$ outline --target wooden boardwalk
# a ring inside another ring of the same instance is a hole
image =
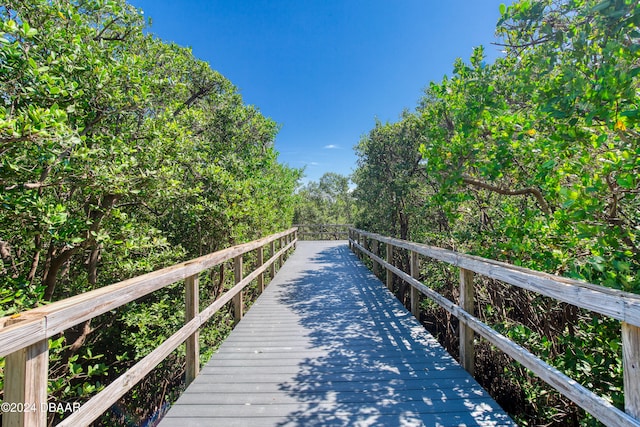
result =
[[[462,369],[368,269],[349,250],[345,241],[321,242],[302,242],[271,283],[194,381],[161,421],[160,427],[183,426],[449,426],[516,426],[466,371]]]

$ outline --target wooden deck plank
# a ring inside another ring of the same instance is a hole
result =
[[[301,401],[295,396],[291,396],[278,391],[272,392],[265,391],[261,393],[246,394],[225,392],[211,393],[191,393],[183,400],[183,404],[207,404],[212,405],[219,404],[236,405],[259,404],[264,405],[278,403],[298,403]],[[461,395],[451,390],[444,393],[439,390],[428,391],[422,390],[407,390],[402,396],[402,401],[420,401],[441,402],[466,399],[470,401],[478,400],[483,398],[480,392]],[[346,390],[341,393],[341,403],[367,403],[371,400],[368,395],[358,391]],[[392,402],[392,397],[382,398],[382,401],[388,402]]]
[[[280,383],[251,381],[252,380],[229,382],[206,383],[202,381],[192,384],[181,398],[193,393],[213,393],[217,392],[240,393],[245,392],[257,393],[286,392],[299,397],[304,396],[304,401],[316,398],[319,402],[328,395],[335,392],[352,391],[363,393],[371,393],[373,402],[378,398],[382,398],[393,392],[396,397],[400,398],[403,392],[409,390],[436,390],[447,396],[467,397],[472,396],[486,397],[484,391],[478,384],[467,379],[458,377],[435,379],[429,381],[405,379],[374,381],[319,381],[313,382],[311,378],[307,379],[307,383],[301,384],[295,376],[293,380],[284,380]]]
[[[194,381],[163,418],[159,426],[368,426],[372,425],[407,426],[516,426],[475,381],[439,345],[415,319],[357,259],[348,249],[345,242],[317,242],[303,241],[258,300]]]
[[[382,399],[375,402],[355,402],[349,406],[346,402],[340,402],[340,409],[336,409],[336,403],[286,403],[266,405],[195,405],[183,404],[176,408],[176,414],[188,417],[194,412],[198,411],[199,417],[210,418],[238,416],[252,418],[263,416],[268,417],[277,417],[292,413],[309,414],[340,415],[350,416],[354,414],[363,413],[375,410],[377,415],[397,415],[396,405],[400,404],[406,407],[405,412],[409,412],[414,415],[431,414],[466,413],[467,417],[472,420],[471,411],[483,412],[491,409],[482,403],[478,404],[470,403],[466,400],[460,399],[447,401],[446,405],[435,403],[424,403],[427,399],[413,401],[390,399]],[[366,406],[365,411],[362,406]]]
[[[426,426],[439,427],[456,427],[460,426],[477,427],[511,427],[515,424],[511,421],[501,422],[491,418],[484,420],[477,416],[474,418],[466,413],[422,414],[380,415],[361,414],[353,415],[334,414],[330,413],[324,414],[318,413],[304,418],[304,424],[287,421],[282,421],[281,417],[267,417],[261,416],[250,418],[227,417],[203,418],[190,418],[188,423],[183,422],[184,419],[174,418],[162,422],[161,427],[181,427],[185,426],[194,427],[222,426],[229,427],[264,427],[281,426],[285,427],[302,426],[346,426],[363,427],[367,426],[414,427]]]

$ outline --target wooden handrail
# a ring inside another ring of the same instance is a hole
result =
[[[414,289],[426,295],[461,321],[460,345],[461,363],[468,371],[473,372],[473,345],[472,330],[533,372],[550,385],[608,426],[640,426],[640,295],[616,290],[576,280],[515,266],[505,263],[430,246],[384,236],[356,229],[349,229],[349,245],[358,256],[368,255],[373,261],[374,268],[379,265],[386,269],[389,284],[389,274],[396,275],[412,287],[412,307],[416,306]],[[618,409],[605,399],[597,395],[492,328],[473,315],[473,274],[479,274],[571,304],[622,321],[625,407],[626,413]],[[416,253],[460,268],[461,304],[456,304],[417,280],[415,270],[408,274],[393,265],[393,258],[384,259],[377,254],[378,243],[385,243],[387,256],[396,248],[407,249],[411,255],[413,266]],[[374,241],[374,251],[369,251],[370,241]]]
[[[353,224],[323,224],[319,223],[321,224],[294,224],[294,227],[300,228],[301,227],[307,227],[311,228],[316,227],[342,227],[353,228]]]
[[[45,427],[46,423],[48,344],[48,338],[84,321],[93,318],[181,280],[186,280],[187,314],[185,325],[154,350],[62,421],[59,426],[87,425],[96,419],[180,345],[186,340],[190,343],[187,349],[187,379],[191,380],[198,370],[198,356],[197,333],[200,327],[230,300],[240,298],[242,290],[257,277],[262,284],[262,275],[269,268],[273,275],[275,263],[282,262],[283,255],[297,244],[297,227],[251,242],[229,248],[182,263],[18,314],[0,319],[0,356],[7,356],[5,367],[5,402],[26,405],[36,410],[3,414],[3,425]],[[257,249],[262,253],[262,248],[271,243],[271,258],[265,262],[261,261],[256,269],[245,277],[236,273],[236,284],[205,309],[198,311],[197,277],[200,273],[231,259],[241,260],[243,255]],[[280,241],[279,251],[275,253],[275,241]],[[241,310],[236,310],[236,318],[241,316]],[[283,245],[285,237],[288,243]]]
[[[325,240],[326,237],[332,238],[331,237],[348,239],[349,230],[353,226],[349,224],[296,224],[293,226],[298,228],[298,235],[301,240],[305,240],[305,237],[310,236],[315,240]]]

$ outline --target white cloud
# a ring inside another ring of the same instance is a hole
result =
[[[309,166],[316,166],[320,165],[320,163],[312,161],[302,160],[297,160],[296,162],[297,164],[301,164]]]
[[[337,149],[341,148],[337,145],[331,144],[329,145],[327,145],[322,148],[326,149]]]

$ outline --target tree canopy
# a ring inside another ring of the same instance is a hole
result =
[[[468,63],[459,58],[453,65],[453,74],[439,82],[430,82],[415,112],[405,112],[396,123],[377,124],[357,145],[358,167],[354,174],[360,227],[407,239],[439,245],[631,292],[640,293],[640,135],[637,124],[640,119],[640,2],[632,0],[521,0],[502,8],[496,31],[505,54],[491,64],[485,62],[483,46],[475,49]],[[612,323],[529,294],[510,293],[487,282],[479,304],[484,316],[512,337],[538,352],[575,378],[587,381],[599,392],[621,406],[620,331]],[[513,408],[522,423],[566,423],[578,416],[574,406],[550,397],[524,371],[520,370],[518,392],[525,407]],[[433,287],[452,286],[451,275],[429,272]],[[490,356],[485,371],[498,368]],[[508,319],[492,316],[498,310]]]
[[[46,0],[8,1],[0,7],[0,99],[0,315],[9,315],[222,248],[263,236],[291,225],[295,189],[301,172],[279,163],[272,143],[279,127],[254,106],[246,105],[232,83],[186,49],[145,34],[146,23],[141,12],[122,0]],[[183,298],[175,290],[99,320],[97,325],[85,324],[52,343],[52,379],[49,392],[59,401],[84,398],[135,358],[143,356],[152,343],[166,335],[182,320],[172,301]],[[139,329],[133,342],[124,341],[119,349],[107,349],[103,343],[127,326]]]
[[[349,177],[332,172],[328,172],[321,177],[318,182],[312,181],[298,189],[297,194],[297,201],[293,218],[294,224],[350,224],[353,222],[355,213],[355,206],[349,185],[350,181]]]

